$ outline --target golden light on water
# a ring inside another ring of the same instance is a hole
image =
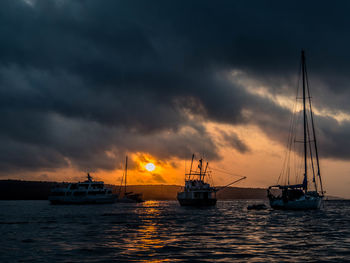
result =
[[[147,163],[145,166],[146,170],[150,171],[151,172],[155,170],[155,165],[152,163]]]

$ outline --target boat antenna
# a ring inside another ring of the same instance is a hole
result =
[[[306,124],[307,118],[306,113],[306,109],[305,102],[306,104],[305,95],[305,54],[304,50],[301,51],[302,67],[302,77],[303,97],[303,109],[304,135],[304,141],[303,139],[304,147],[304,174],[303,187],[306,193],[307,191],[307,135]]]
[[[126,191],[127,177],[127,170],[128,156],[126,155],[125,170],[125,176],[124,191],[124,195],[126,195]]]

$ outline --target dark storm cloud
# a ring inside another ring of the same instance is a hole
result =
[[[249,152],[250,150],[248,146],[240,139],[236,133],[228,133],[224,131],[222,131],[221,134],[225,142],[230,146],[236,149],[240,152],[242,153]]]
[[[237,80],[231,81],[226,77],[231,70],[239,70],[266,87],[273,94],[293,94],[288,87],[295,85],[295,74],[298,69],[298,53],[301,47],[307,48],[309,70],[317,108],[334,112],[341,111],[349,113],[347,98],[350,94],[348,87],[348,71],[350,67],[348,3],[332,5],[328,2],[315,2],[247,1],[83,1],[46,0],[25,1],[4,0],[0,2],[0,115],[1,155],[0,164],[3,172],[21,168],[26,169],[65,167],[71,165],[84,169],[113,169],[126,152],[148,152],[159,158],[188,157],[193,152],[205,153],[211,159],[219,158],[217,146],[201,122],[205,120],[233,124],[256,124],[274,140],[286,141],[289,112],[266,98],[249,93],[244,85]],[[339,150],[346,137],[348,122],[341,124],[330,118],[322,118],[321,123],[321,139],[334,138],[325,144],[323,156],[346,159],[350,156],[349,147]],[[234,148],[243,153],[250,151],[240,138],[228,134],[225,138]]]

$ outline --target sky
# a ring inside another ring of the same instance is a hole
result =
[[[305,49],[319,145],[320,161],[326,194],[350,198],[350,109],[349,105],[350,37],[348,33],[350,4],[346,1],[220,1],[199,1],[37,0],[1,0],[0,8],[0,179],[59,181],[83,180],[86,172],[108,183],[119,184],[126,154],[129,156],[129,184],[183,184],[184,172],[188,169],[192,153],[209,161],[212,168],[214,185],[223,185],[235,179],[234,174],[249,177],[236,186],[249,187],[266,187],[276,182],[281,170],[286,148],[292,104],[295,100],[301,49]],[[150,161],[157,167],[153,172],[146,171],[145,166]],[[227,173],[214,173],[215,169],[230,171]]]

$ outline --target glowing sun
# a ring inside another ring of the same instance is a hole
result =
[[[150,171],[150,172],[154,170],[155,169],[155,165],[152,163],[147,163],[145,166],[146,170]]]

